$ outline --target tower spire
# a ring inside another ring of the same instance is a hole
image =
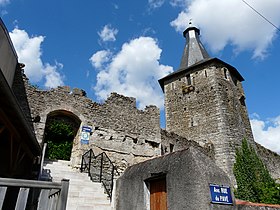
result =
[[[191,18],[189,22],[189,27],[183,32],[183,36],[186,38],[186,42],[183,54],[180,65],[180,69],[185,69],[191,66],[192,65],[197,63],[205,59],[210,58],[207,52],[201,42],[199,38],[200,32],[200,30],[194,26],[193,27],[192,20]]]

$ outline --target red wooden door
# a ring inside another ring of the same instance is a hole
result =
[[[166,179],[164,178],[160,179],[157,179],[150,181],[150,210],[167,210],[167,202],[166,183]]]

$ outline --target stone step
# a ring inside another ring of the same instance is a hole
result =
[[[100,191],[72,191],[70,192],[69,193],[69,197],[79,197],[77,196],[88,198],[100,199],[104,199],[103,191],[98,192]]]
[[[67,165],[71,165],[71,161],[65,160],[44,160],[44,164],[48,164],[46,163],[52,164],[56,164],[57,163]]]
[[[78,180],[87,182],[91,182],[90,177],[88,176],[79,176],[79,174],[73,174],[61,173],[63,174],[57,173],[51,173],[49,174],[53,177],[51,178],[57,179],[62,178],[69,179],[74,181],[78,181]]]
[[[91,192],[95,192],[104,193],[104,188],[100,187],[87,186],[71,185],[70,183],[69,190],[76,192],[77,191]]]
[[[67,210],[112,210],[111,206],[109,205],[95,204],[97,205],[88,205],[84,204],[84,205],[75,206],[75,205],[67,207]]]
[[[94,210],[112,210],[110,200],[105,192],[103,187],[101,183],[93,182],[90,179],[87,173],[81,173],[78,169],[70,167],[70,161],[64,161],[58,160],[60,161],[45,161],[44,165],[44,169],[48,171],[53,181],[57,181],[60,182],[62,178],[69,179],[69,186],[67,206],[66,210],[85,210],[89,209]]]
[[[86,205],[91,204],[91,205],[100,204],[109,205],[110,200],[106,198],[107,199],[102,198],[104,199],[99,198],[97,199],[94,198],[90,199],[86,197],[71,197],[71,199],[69,199],[69,204],[74,204],[78,205],[83,204],[88,204]]]

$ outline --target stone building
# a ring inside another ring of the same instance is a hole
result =
[[[232,196],[230,191],[226,194],[229,205],[221,205],[209,202],[211,200],[209,190],[209,184],[213,184],[221,186],[230,186],[230,180],[223,170],[222,170],[215,164],[213,160],[191,146],[189,149],[178,151],[131,166],[123,174],[117,181],[116,188],[116,199],[115,210],[141,210],[146,209],[177,210],[181,210],[185,209],[192,210],[202,209],[207,210],[231,210],[236,209],[234,199],[230,199]]]
[[[240,145],[243,138],[247,138],[250,143],[255,144],[252,134],[245,103],[245,95],[241,83],[244,79],[234,67],[216,58],[210,58],[199,39],[199,29],[192,27],[185,29],[186,44],[179,69],[173,73],[159,80],[160,85],[165,94],[166,129],[160,129],[160,113],[158,108],[150,105],[143,110],[136,109],[136,99],[123,96],[113,92],[104,103],[96,103],[87,97],[85,91],[76,88],[60,87],[49,90],[41,90],[31,85],[25,75],[19,70],[15,76],[15,83],[19,93],[18,98],[28,98],[21,101],[22,108],[28,113],[26,117],[32,119],[36,137],[41,147],[44,142],[45,125],[53,118],[66,119],[75,125],[75,134],[71,156],[72,166],[79,167],[82,155],[91,148],[97,154],[105,152],[121,171],[129,166],[160,155],[188,148],[192,146],[215,160],[216,164],[226,172],[234,182],[232,170],[235,157],[235,148]],[[258,151],[274,178],[280,178],[280,159],[278,155],[258,145],[256,146]],[[82,130],[84,126],[89,127],[91,131],[89,141],[85,144],[81,139]]]
[[[165,96],[166,130],[197,142],[202,146],[206,144],[212,144],[213,146],[216,164],[223,169],[233,178],[232,170],[235,157],[235,148],[240,145],[244,137],[251,143],[254,142],[246,107],[245,102],[245,97],[241,82],[244,80],[238,71],[232,66],[216,58],[210,58],[199,39],[200,30],[195,27],[189,27],[183,33],[186,40],[186,44],[179,69],[173,73],[159,80],[159,82],[164,92]]]

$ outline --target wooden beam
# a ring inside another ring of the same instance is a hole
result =
[[[16,143],[21,145],[22,146],[24,151],[28,154],[28,156],[32,158],[34,157],[33,154],[30,149],[25,143],[23,145],[23,140],[24,136],[21,136],[18,131],[14,126],[12,123],[12,121],[7,117],[3,111],[3,110],[0,109],[0,119],[5,126],[13,136],[13,140],[18,142]]]
[[[1,124],[0,125],[0,134],[6,129],[5,125]]]

